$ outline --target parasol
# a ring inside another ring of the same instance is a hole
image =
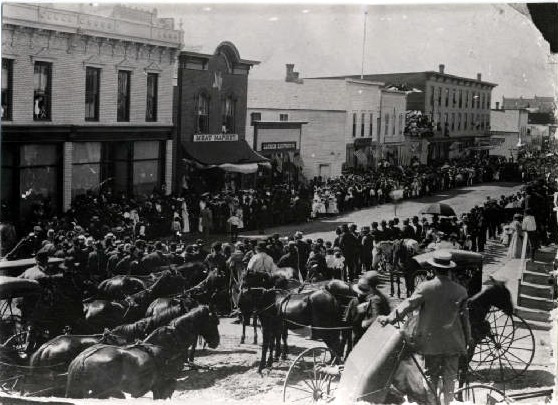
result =
[[[442,203],[434,203],[429,206],[425,209],[421,210],[420,214],[427,214],[445,216],[449,217],[452,216],[456,216],[456,214],[452,207],[450,205]]]

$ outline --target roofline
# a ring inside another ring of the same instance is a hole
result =
[[[274,124],[307,124],[310,122],[306,121],[282,121],[262,120],[258,120],[253,122],[255,122],[255,123]]]
[[[180,51],[179,56],[179,57],[184,56],[188,56],[211,59],[214,56],[214,54],[210,54],[191,51]],[[245,59],[239,59],[239,63],[254,66],[254,65],[258,65],[262,62],[258,61]]]
[[[489,86],[494,87],[499,85],[494,83],[484,81],[480,81],[473,78],[470,78],[432,71],[419,71],[417,72],[398,72],[376,73],[369,73],[362,75],[349,75],[331,76],[304,78],[302,79],[333,79],[350,78],[354,78],[358,76],[369,76],[392,75],[398,75],[421,74],[436,75],[455,79],[464,80],[469,82],[478,83]]]

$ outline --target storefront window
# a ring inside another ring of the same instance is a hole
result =
[[[150,194],[152,193],[154,189],[160,186],[160,166],[161,162],[160,157],[160,142],[156,141],[139,141],[134,143],[133,180],[133,191],[135,195]]]
[[[77,142],[73,144],[73,157],[72,180],[72,198],[78,195],[85,194],[88,190],[92,191],[96,191],[101,180],[101,142]]]
[[[30,215],[40,215],[37,211],[48,212],[53,211],[57,206],[57,195],[59,179],[59,149],[56,145],[30,144],[20,146],[20,152],[19,191],[21,195],[21,216],[24,217]]]

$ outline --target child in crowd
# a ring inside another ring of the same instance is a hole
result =
[[[231,242],[234,243],[237,241],[238,235],[238,230],[241,224],[241,220],[238,216],[238,212],[234,209],[227,221],[229,225],[230,232]]]

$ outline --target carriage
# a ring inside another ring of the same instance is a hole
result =
[[[420,363],[410,350],[404,335],[398,328],[390,325],[382,327],[375,321],[341,365],[330,348],[321,346],[307,349],[292,362],[285,379],[283,390],[283,400],[287,402],[309,402],[326,401],[338,397],[349,402],[363,400],[373,403],[385,403],[396,372],[404,357],[414,368],[416,374],[424,376]],[[489,403],[509,402],[510,398],[505,393],[506,384],[522,375],[530,365],[534,355],[535,342],[533,333],[527,323],[517,314],[493,306],[486,309],[484,322],[490,329],[476,343],[469,356],[468,367],[464,371],[464,385],[454,392],[458,399],[472,401],[485,400]],[[482,287],[482,254],[458,250],[449,250],[458,267],[451,270],[451,278],[466,287],[470,298],[481,293]],[[408,272],[412,275],[413,287],[432,277],[432,270],[427,264],[427,260],[435,253],[429,252],[412,258]],[[495,382],[498,388],[485,382]]]

